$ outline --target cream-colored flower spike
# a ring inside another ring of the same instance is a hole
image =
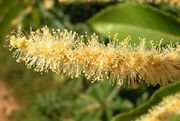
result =
[[[180,0],[156,0],[153,2],[158,3],[167,3],[167,4],[180,6]]]
[[[150,109],[148,113],[141,116],[139,116],[141,117],[135,120],[136,121],[169,121],[170,118],[175,115],[179,115],[180,113],[180,92],[178,93],[177,93],[173,95],[167,97],[162,100],[164,101],[160,102],[157,106],[155,106],[151,109]]]
[[[179,7],[180,5],[180,0],[130,0],[128,1],[140,2],[138,3],[143,3],[147,2],[148,3],[161,4],[163,3],[175,6]]]
[[[24,61],[27,67],[29,68],[33,67],[37,71],[41,72],[50,70],[58,74],[62,72],[72,77],[77,77],[82,75],[93,82],[101,82],[104,78],[109,79],[112,84],[116,84],[121,85],[126,84],[130,85],[135,83],[144,82],[148,84],[155,85],[164,85],[170,82],[175,80],[180,77],[180,47],[178,44],[176,48],[169,46],[165,48],[161,49],[156,45],[152,44],[147,50],[145,47],[145,43],[143,40],[138,47],[132,48],[128,42],[130,40],[126,39],[118,44],[113,40],[107,45],[99,43],[98,36],[94,34],[90,37],[86,35],[82,36],[78,36],[75,32],[66,30],[62,31],[58,30],[51,30],[46,27],[42,28],[30,33],[30,35],[26,36],[20,31],[14,33],[7,38],[10,44],[10,48],[14,50],[14,57],[17,58],[17,62]],[[84,43],[84,39],[88,39],[88,43]]]

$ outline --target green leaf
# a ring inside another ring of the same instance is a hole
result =
[[[165,87],[160,88],[159,90],[155,92],[151,98],[149,100],[138,107],[128,112],[119,114],[115,116],[112,120],[113,121],[130,121],[136,118],[145,113],[147,113],[148,109],[152,106],[158,104],[163,98],[167,96],[175,93],[180,92],[180,81],[176,81],[178,82],[169,85]]]
[[[180,24],[177,20],[172,17],[161,12],[157,9],[147,5],[142,4],[144,5],[133,3],[127,3],[123,4],[120,4],[109,7],[101,11],[90,19],[89,18],[88,22],[92,27],[94,29],[101,34],[105,36],[109,36],[108,32],[110,32],[110,35],[115,35],[113,34],[118,33],[118,38],[119,40],[123,40],[125,38],[130,35],[132,39],[131,41],[132,43],[136,42],[135,43],[139,42],[138,38],[140,37],[143,38],[147,38],[147,40],[159,40],[164,39],[163,43],[165,44],[170,42],[171,41],[176,41],[176,42],[180,40]]]
[[[171,121],[179,121],[180,119],[180,114],[178,114],[173,116],[168,120]]]
[[[11,22],[14,18],[15,17],[17,16],[21,8],[20,5],[23,5],[19,3],[19,2],[11,0],[7,0],[3,2],[3,0],[0,5],[1,9],[1,13],[2,13],[0,16],[0,27],[1,25],[0,32],[0,39],[4,39],[5,35],[10,31],[11,27],[10,22],[11,24]]]

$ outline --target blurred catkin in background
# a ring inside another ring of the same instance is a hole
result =
[[[174,94],[164,98],[159,104],[151,108],[148,113],[141,116],[137,119],[134,121],[167,121],[171,120],[172,117],[176,115],[179,115],[180,113],[180,93],[175,93],[177,94]]]

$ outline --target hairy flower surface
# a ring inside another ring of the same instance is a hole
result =
[[[168,121],[168,119],[169,119],[173,116],[177,114],[180,114],[180,93],[176,93],[176,94],[169,96],[163,99],[163,101],[161,102],[156,106],[151,109],[150,109],[148,113],[141,116],[139,116],[141,117],[135,120],[136,121]]]
[[[128,1],[133,1],[143,3],[145,2],[150,3],[159,4],[163,3],[172,5],[177,6],[179,7],[180,5],[180,0],[130,0]]]
[[[50,70],[58,74],[62,72],[72,77],[77,77],[81,75],[85,76],[88,79],[92,80],[92,82],[100,82],[104,79],[109,79],[112,84],[116,84],[121,85],[126,84],[130,85],[135,83],[144,82],[148,84],[155,85],[164,85],[170,82],[175,80],[180,77],[180,59],[179,55],[180,51],[180,46],[176,44],[176,48],[172,48],[170,45],[165,48],[159,48],[160,45],[156,45],[152,43],[150,47],[146,48],[145,45],[145,41],[142,41],[139,46],[135,47],[131,47],[128,43],[129,39],[127,37],[124,41],[117,43],[114,38],[107,46],[99,42],[98,36],[94,34],[90,37],[86,35],[80,37],[76,32],[64,30],[63,31],[57,30],[51,30],[46,27],[42,28],[32,32],[28,35],[22,34],[24,33],[20,31],[12,33],[8,38],[9,43],[11,50],[14,50],[14,57],[17,58],[17,62],[24,61],[27,67],[29,68],[33,67],[35,71],[41,72]],[[84,43],[84,39],[88,39],[88,43]]]

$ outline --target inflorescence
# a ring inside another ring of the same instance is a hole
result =
[[[170,5],[179,7],[180,5],[180,0],[128,0],[131,1],[142,3],[147,3],[160,4],[164,4],[162,3],[166,4],[169,4]]]
[[[145,47],[145,41],[140,42],[139,46],[133,47],[128,43],[129,39],[127,38],[123,41],[118,43],[115,38],[106,45],[99,42],[99,37],[95,34],[91,36],[84,35],[80,37],[76,32],[65,30],[62,31],[58,29],[56,31],[55,29],[51,30],[47,27],[44,27],[35,31],[31,31],[29,35],[25,35],[20,29],[18,32],[13,32],[8,38],[10,50],[14,50],[13,56],[17,59],[17,63],[18,62],[24,61],[28,69],[33,67],[35,71],[42,72],[46,72],[50,70],[58,74],[62,72],[73,78],[82,75],[93,82],[102,82],[103,79],[107,79],[110,80],[111,84],[116,84],[120,85],[127,84],[129,85],[137,83],[142,82],[153,85],[164,85],[170,82],[174,81],[180,77],[180,59],[179,55],[180,51],[180,46],[177,44],[175,48],[174,48],[169,45],[165,48],[161,48],[160,44],[156,44],[152,43],[149,47]],[[85,43],[84,41],[85,39],[89,40]]]
[[[145,114],[141,116],[137,119],[134,121],[167,121],[171,118],[176,115],[179,115],[180,113],[180,92],[177,93],[164,98],[159,104],[151,108],[148,112],[148,113]]]

